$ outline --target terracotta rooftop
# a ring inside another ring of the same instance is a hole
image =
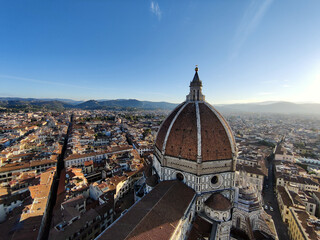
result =
[[[52,163],[56,163],[57,162],[52,160],[46,159],[42,160],[36,160],[28,162],[23,162],[7,164],[1,167],[0,169],[0,173],[3,172],[7,172],[22,169],[30,168],[35,166],[39,166]]]
[[[294,206],[293,205],[293,203],[290,197],[285,188],[286,187],[281,186],[277,186],[278,193],[280,194],[282,200],[284,205],[288,207]]]
[[[294,204],[297,205],[304,206],[304,203],[298,194],[294,192],[289,190],[290,191],[288,191]]]
[[[258,175],[267,176],[268,174],[267,172],[262,169],[257,167],[253,167],[248,165],[242,164],[243,165],[237,164],[236,166],[236,170],[239,171],[245,171],[245,172],[254,174]]]
[[[146,182],[146,184],[152,187],[155,187],[158,182],[158,176],[155,174],[149,177],[147,177]]]
[[[308,235],[309,239],[315,239],[313,240],[320,239],[320,238],[315,230],[316,230],[314,226],[310,226],[308,223],[309,218],[310,220],[310,216],[306,211],[302,210],[299,210],[294,208],[290,208],[290,211],[294,212],[300,222],[300,223],[303,228],[303,229],[307,235]]]
[[[181,104],[176,108],[172,111],[172,112],[163,122],[160,129],[159,130],[157,136],[156,142],[155,144],[157,148],[161,151],[162,149],[166,134],[169,128],[169,127],[175,116],[181,108],[182,107],[184,103],[182,104]]]
[[[180,157],[186,159],[193,160],[197,161],[197,121],[195,103],[188,103],[180,113],[177,118],[173,125],[168,137],[167,142],[165,149],[165,154],[176,157]],[[161,131],[162,129],[158,130]]]
[[[98,152],[94,152],[83,154],[72,154],[68,156],[68,157],[64,159],[66,161],[81,158],[97,156],[97,155],[110,154],[116,153],[120,151],[129,151],[133,149],[131,145],[124,145],[126,146],[122,146],[112,147],[105,151]]]
[[[30,205],[26,205],[24,211],[21,215],[19,224],[19,228],[15,232],[12,238],[16,240],[23,239],[37,239],[42,221],[43,216],[46,210],[48,200],[51,189],[51,186],[54,179],[55,173],[55,169],[41,173],[40,178],[40,183],[41,184],[29,187],[30,195],[33,200]]]
[[[84,164],[85,166],[89,166],[93,165],[93,161],[91,160],[89,161],[85,161]]]
[[[49,240],[62,240],[67,239],[74,236],[74,234],[84,228],[84,230],[88,231],[88,230],[92,228],[85,228],[86,224],[88,224],[88,222],[92,221],[100,214],[94,209],[90,209],[77,220],[75,221],[70,225],[66,226],[63,230],[64,231],[58,231],[54,228],[51,228],[49,238]]]
[[[231,209],[232,205],[229,199],[228,199],[221,194],[219,193],[214,193],[205,201],[205,205],[206,205],[212,209],[222,211],[226,211],[230,209]]]
[[[192,226],[192,228],[188,237],[188,240],[195,240],[208,238],[209,239],[211,234],[212,226],[213,225],[202,218],[198,216],[197,216]]]
[[[125,214],[117,221],[102,233],[97,239],[103,240],[108,239],[118,240],[123,239],[130,240],[128,239],[140,240],[151,239],[155,240],[170,239],[176,228],[180,220],[189,206],[195,195],[195,191],[178,181],[163,181],[156,186],[153,190],[138,202]]]
[[[209,104],[205,102],[191,102],[187,101],[178,106],[164,121],[159,129],[155,145],[161,152],[164,148],[164,154],[175,157],[196,161],[199,152],[203,161],[231,159],[236,150],[235,142],[231,128],[221,114]],[[199,114],[197,114],[197,106],[198,104]]]

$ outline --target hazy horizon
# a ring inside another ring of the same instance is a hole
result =
[[[59,101],[68,100],[77,102],[96,101],[103,101],[122,100],[136,100],[141,101],[160,102],[165,102],[175,104],[179,104],[182,102],[169,102],[165,100],[153,101],[148,99],[128,98],[118,98],[110,99],[104,98],[106,99],[87,99],[83,100],[79,99],[63,98],[59,98],[55,97],[51,98],[47,98],[27,97],[14,97],[0,96],[0,100],[2,98],[14,98],[27,99],[46,100],[61,100]],[[320,102],[304,102],[284,101],[275,101],[270,100],[270,101],[250,102],[245,102],[239,103],[241,102],[227,103],[210,103],[215,105],[244,104],[255,104],[270,103],[270,104],[274,103],[278,103],[283,102],[283,103],[288,102],[286,103],[303,104],[320,104]]]

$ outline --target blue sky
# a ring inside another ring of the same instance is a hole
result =
[[[0,2],[0,97],[70,98],[78,100],[131,98],[156,101],[183,102],[189,90],[189,82],[193,79],[195,65],[199,64],[199,75],[203,83],[203,92],[210,103],[217,104],[280,100],[298,102],[320,102],[320,0],[242,0],[174,1],[150,0],[140,1],[78,0],[72,1],[17,0]]]

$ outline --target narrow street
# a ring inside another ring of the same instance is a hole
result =
[[[278,205],[277,198],[275,192],[273,178],[273,166],[271,161],[269,162],[268,171],[268,179],[264,187],[263,200],[264,198],[264,206],[268,204],[268,208],[269,209],[265,210],[268,214],[272,216],[277,232],[279,239],[280,240],[289,240],[289,237],[287,227],[283,221],[282,220]],[[273,209],[273,211],[270,210],[270,205]],[[267,183],[268,187],[265,187]]]
[[[44,232],[43,239],[48,239],[51,223],[53,210],[56,202],[57,194],[59,183],[60,176],[61,172],[64,167],[64,156],[67,148],[68,140],[70,134],[72,129],[73,115],[71,115],[69,124],[66,136],[64,140],[64,144],[60,155],[58,159],[56,173],[56,179],[54,183],[53,182],[52,190],[49,201],[49,207],[48,205],[49,211],[48,209],[47,215],[46,224],[44,228]]]

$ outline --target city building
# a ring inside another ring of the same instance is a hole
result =
[[[287,161],[294,162],[294,154],[290,151],[285,148],[280,144],[275,147],[274,155],[275,153],[275,160]]]
[[[318,219],[311,217],[308,213],[303,210],[296,209],[290,207],[289,212],[289,220],[288,229],[289,235],[292,240],[301,240],[299,239],[308,240],[319,240],[320,238],[320,223]]]

